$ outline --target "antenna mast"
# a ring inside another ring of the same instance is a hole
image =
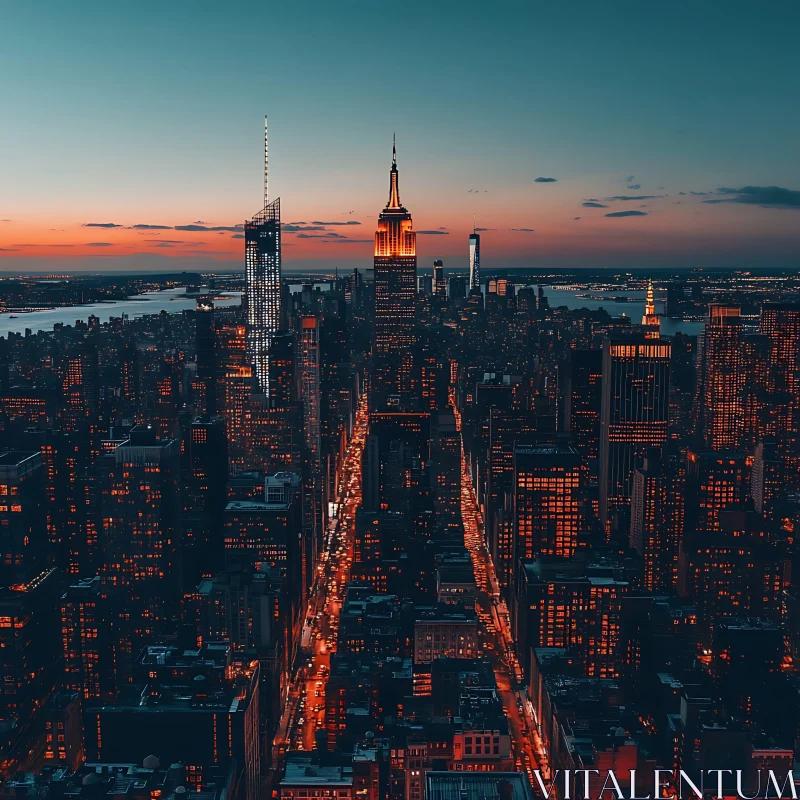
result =
[[[264,118],[264,208],[266,208],[269,202],[269,150],[267,134],[267,118],[265,113]]]

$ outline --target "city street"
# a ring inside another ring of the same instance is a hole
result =
[[[517,769],[525,771],[533,784],[533,769],[544,768],[541,748],[537,746],[538,738],[530,706],[520,688],[523,676],[513,645],[508,610],[500,592],[492,559],[486,544],[484,526],[477,505],[468,463],[462,445],[461,462],[461,507],[466,546],[471,556],[478,589],[476,611],[485,631],[481,642],[492,663],[502,704],[508,718]],[[458,431],[461,431],[461,415],[453,403]]]
[[[365,398],[358,407],[353,431],[343,463],[340,484],[341,490],[336,517],[330,521],[323,549],[317,569],[301,640],[306,660],[298,671],[290,688],[285,710],[275,742],[283,752],[288,749],[313,750],[316,731],[325,727],[325,689],[330,668],[330,654],[336,650],[339,617],[352,564],[355,512],[361,502],[361,459],[368,428],[368,414]]]

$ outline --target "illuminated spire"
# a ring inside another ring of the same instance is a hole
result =
[[[660,320],[655,310],[654,292],[653,288],[652,279],[649,279],[646,297],[646,303],[644,313],[642,319],[642,324],[647,330],[645,334],[646,338],[658,338],[660,334]]]
[[[650,279],[648,283],[648,287],[646,297],[646,302],[645,315],[655,315],[654,294],[652,279]]]
[[[269,149],[267,133],[267,116],[265,113],[264,118],[264,209],[269,205]]]
[[[390,191],[389,200],[386,207],[388,209],[400,209],[401,207],[399,196],[398,175],[396,160],[396,139],[393,134],[393,147],[392,164],[390,172]]]

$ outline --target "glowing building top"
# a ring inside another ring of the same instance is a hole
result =
[[[660,338],[660,320],[655,310],[654,292],[653,287],[652,280],[649,280],[648,285],[645,308],[641,323],[647,330],[645,334],[646,338]]]
[[[379,257],[414,257],[416,253],[416,235],[412,228],[412,218],[407,209],[401,205],[399,194],[399,178],[396,160],[396,144],[393,140],[392,163],[390,173],[389,199],[378,220],[378,228],[375,235],[375,247],[374,256]]]

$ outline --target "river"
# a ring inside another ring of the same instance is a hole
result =
[[[195,308],[195,297],[185,297],[185,288],[179,287],[133,296],[125,300],[58,308],[19,314],[0,314],[0,337],[6,337],[10,332],[23,333],[29,328],[33,333],[52,331],[55,324],[73,325],[79,320],[86,322],[92,314],[105,323],[112,317],[119,317],[125,314],[131,319],[164,311],[172,313]],[[626,314],[635,322],[641,319],[644,309],[644,291],[636,290],[619,291],[631,299],[627,302],[616,302],[612,300],[599,300],[577,296],[588,292],[584,289],[557,289],[551,286],[544,286],[544,293],[552,307],[565,306],[571,309],[587,308],[593,310],[603,308],[615,316]],[[666,336],[672,336],[679,331],[694,336],[703,329],[704,322],[675,320],[661,317],[661,333]],[[214,302],[219,307],[231,306],[240,304],[241,293],[224,291],[226,298]],[[292,282],[289,287],[292,292],[300,291],[302,284]],[[321,282],[314,284],[325,290],[329,288],[329,282]],[[663,312],[663,303],[657,300],[656,309]]]
[[[110,318],[125,315],[132,319],[165,311],[172,313],[195,308],[196,302],[194,297],[185,297],[186,287],[178,287],[129,297],[124,300],[57,308],[18,314],[0,314],[0,336],[4,337],[13,332],[23,333],[28,328],[34,333],[53,330],[55,324],[73,325],[79,320],[85,322],[93,315],[99,318],[101,323],[107,322]],[[225,299],[217,299],[214,305],[221,307],[238,305],[241,300],[241,293],[224,291]]]

